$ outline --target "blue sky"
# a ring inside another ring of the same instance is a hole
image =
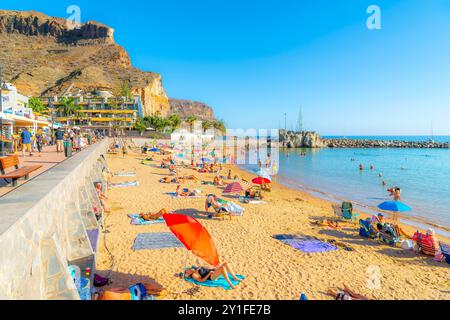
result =
[[[82,21],[96,20],[114,28],[116,41],[128,50],[136,67],[162,73],[168,96],[202,101],[214,107],[217,116],[233,128],[271,128],[284,127],[284,113],[287,113],[287,127],[295,129],[300,105],[303,110],[304,129],[315,130],[324,135],[430,135],[432,121],[435,134],[450,134],[450,0],[363,0],[267,1],[208,0],[125,1],[49,0],[1,0],[0,9],[35,10],[54,16],[67,17],[66,8],[74,4],[80,6]],[[382,30],[368,30],[366,26],[367,6],[375,4],[381,8]]]

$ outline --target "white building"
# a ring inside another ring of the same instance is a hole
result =
[[[50,125],[48,121],[43,117],[36,117],[30,107],[29,109],[29,98],[19,93],[16,87],[12,84],[8,83],[4,83],[1,87],[1,95],[0,118],[4,119],[4,123],[11,123],[14,125],[9,125],[8,128],[2,128],[12,133],[13,127],[20,128],[26,127],[30,128],[35,132],[39,128],[44,128]]]

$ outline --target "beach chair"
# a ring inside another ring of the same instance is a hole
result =
[[[438,258],[442,260],[444,259],[444,255],[442,254],[440,245],[436,245],[436,243],[433,238],[433,236],[428,234],[424,234],[418,231],[414,234],[414,235],[412,240],[416,242],[417,248],[417,252],[420,253]]]
[[[441,243],[440,245],[441,249],[441,251],[444,257],[446,262],[449,264],[450,264],[450,246],[446,245]]]
[[[342,217],[344,220],[348,220],[353,222],[357,220],[357,219],[360,214],[355,212],[353,212],[353,206],[351,202],[346,201],[342,203],[341,208],[342,213]]]
[[[379,232],[379,236],[382,241],[390,245],[394,245],[400,241],[401,240],[401,236],[397,226],[388,223],[384,223],[386,224],[383,224],[382,228]]]
[[[371,222],[371,219],[369,218],[365,219],[367,220],[360,219],[359,222],[360,226],[359,233],[362,237],[374,239],[378,237],[379,235],[378,231],[375,229]]]

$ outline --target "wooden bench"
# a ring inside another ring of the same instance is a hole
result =
[[[19,167],[19,158],[16,154],[11,156],[0,158],[0,170],[1,172],[0,179],[11,179],[13,187],[17,186],[17,180],[24,177],[27,181],[29,178],[29,174],[41,168],[41,165]],[[7,173],[6,174],[6,170],[10,168],[16,169]]]

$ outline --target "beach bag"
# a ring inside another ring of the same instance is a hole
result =
[[[407,250],[412,250],[414,249],[414,245],[413,241],[409,240],[402,240],[400,246],[402,249]]]
[[[79,267],[75,265],[72,265],[67,268],[69,268],[69,272],[74,282],[79,295],[81,300],[91,300],[91,292],[90,283],[89,279],[80,276],[81,272]]]

